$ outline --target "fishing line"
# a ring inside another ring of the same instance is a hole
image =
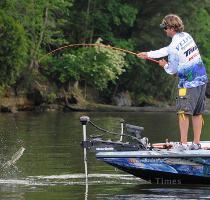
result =
[[[88,47],[94,47],[94,46],[106,48],[115,50],[123,52],[134,55],[135,56],[139,58],[137,53],[124,49],[116,47],[110,46],[111,45],[106,45],[98,43],[90,44],[83,43],[79,44],[71,44],[63,46],[51,51],[43,56],[39,59],[39,62],[45,58],[46,57],[50,55],[55,53],[55,52],[63,50],[67,48],[78,47],[83,47],[81,46]],[[144,58],[141,58],[147,60],[148,60],[157,64],[160,63],[156,60],[148,57]]]

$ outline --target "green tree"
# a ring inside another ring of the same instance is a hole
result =
[[[87,85],[101,90],[103,94],[106,93],[107,98],[111,98],[115,93],[127,90],[131,93],[136,105],[143,104],[144,99],[152,99],[169,100],[173,94],[172,88],[176,88],[176,79],[166,74],[158,65],[142,60],[130,55],[123,56],[118,52],[105,49],[89,48],[74,49],[56,52],[54,55],[45,59],[38,63],[40,57],[42,57],[45,53],[64,45],[76,43],[94,43],[99,37],[103,39],[103,43],[137,52],[158,49],[169,44],[171,40],[165,36],[163,31],[159,29],[159,25],[163,17],[169,13],[175,13],[181,16],[185,24],[185,30],[193,36],[198,45],[209,74],[210,58],[209,60],[210,46],[207,41],[210,36],[209,21],[210,5],[209,0],[190,0],[186,1],[180,0],[169,0],[166,2],[162,0],[143,0],[139,1],[122,0],[24,0],[0,0],[0,7],[4,14],[2,18],[12,20],[16,25],[24,28],[26,34],[22,34],[23,39],[27,35],[27,42],[21,42],[20,48],[23,48],[28,43],[30,47],[26,60],[24,56],[20,56],[21,68],[11,67],[19,72],[13,74],[14,78],[9,78],[13,83],[16,79],[15,75],[20,73],[24,65],[29,67],[24,69],[29,72],[28,68],[33,69],[37,67],[43,72],[46,77],[61,85],[76,81],[85,81]],[[11,43],[11,38],[10,33],[14,29],[7,29],[9,34],[1,36],[2,42],[2,58],[1,66],[6,66],[7,61],[3,59],[10,56],[15,57],[11,53],[13,49],[16,49],[16,43]],[[7,72],[4,70],[0,82],[8,84],[10,82],[5,81]],[[9,53],[5,47],[4,39],[12,49]],[[7,27],[13,26],[8,23]],[[25,50],[21,52],[26,55]],[[15,35],[19,35],[15,31]],[[105,88],[109,85],[109,89]]]
[[[38,67],[39,63],[38,62],[40,56],[48,50],[50,44],[50,48],[54,46],[56,47],[62,44],[67,43],[63,37],[64,25],[68,17],[69,8],[72,4],[72,0],[62,0],[64,1],[56,0],[8,0],[3,4],[3,8],[7,13],[7,14],[11,16],[17,20],[22,24],[26,31],[27,35],[29,39],[30,50],[29,57],[29,68]]]
[[[73,83],[76,81],[85,80],[87,84],[96,89],[102,90],[102,89],[106,88],[109,81],[114,82],[118,77],[124,70],[126,63],[124,59],[124,53],[102,47],[94,47],[90,49],[88,48],[81,48],[70,53],[64,53],[59,59],[51,58],[49,63],[50,63],[48,68],[45,68],[45,73],[55,81],[59,84],[66,84]]]
[[[26,65],[27,51],[28,53],[27,44],[27,40],[25,32],[22,26],[15,20],[11,17],[9,16],[1,10],[0,11],[0,85],[2,86],[14,84],[16,80],[24,69]]]

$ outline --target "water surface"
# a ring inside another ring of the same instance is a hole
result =
[[[145,130],[143,135],[149,138],[151,142],[162,142],[167,138],[173,141],[177,141],[179,137],[178,132],[178,125],[175,113],[102,113],[98,112],[86,113],[28,113],[6,114],[0,114],[0,152],[1,156],[0,161],[1,165],[10,160],[13,154],[22,146],[26,149],[21,158],[17,161],[15,165],[4,169],[1,166],[0,181],[0,199],[30,200],[53,199],[59,200],[68,199],[90,199],[124,200],[149,199],[206,199],[210,198],[210,186],[160,186],[149,184],[142,180],[134,177],[96,160],[94,154],[88,153],[88,169],[89,177],[87,186],[85,182],[83,158],[83,151],[80,145],[82,138],[82,128],[79,122],[80,115],[89,115],[92,120],[97,124],[112,131],[120,131],[120,120],[123,119],[128,122],[137,125],[143,126]],[[202,138],[204,140],[210,140],[210,116],[206,114]],[[88,133],[93,134],[99,134],[94,128],[88,128]],[[192,131],[190,128],[190,139],[192,139]]]

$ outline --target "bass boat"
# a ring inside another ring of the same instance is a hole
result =
[[[210,184],[210,141],[201,141],[201,149],[195,150],[183,150],[176,147],[178,143],[176,142],[170,142],[150,144],[149,145],[148,138],[141,136],[144,129],[145,128],[125,123],[122,119],[121,124],[121,131],[119,134],[102,128],[93,123],[88,116],[83,116],[79,118],[83,128],[83,140],[82,145],[84,149],[84,161],[87,161],[86,150],[89,150],[94,152],[98,160],[101,160],[110,165],[128,173],[152,183],[161,184]],[[119,140],[115,141],[111,140],[106,140],[101,136],[87,136],[87,125],[91,125],[103,132],[108,134],[119,135]]]

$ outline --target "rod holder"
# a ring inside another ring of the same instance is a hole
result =
[[[124,122],[125,122],[122,118],[120,121],[121,127],[121,132],[120,141],[121,143],[123,139],[124,129]]]

